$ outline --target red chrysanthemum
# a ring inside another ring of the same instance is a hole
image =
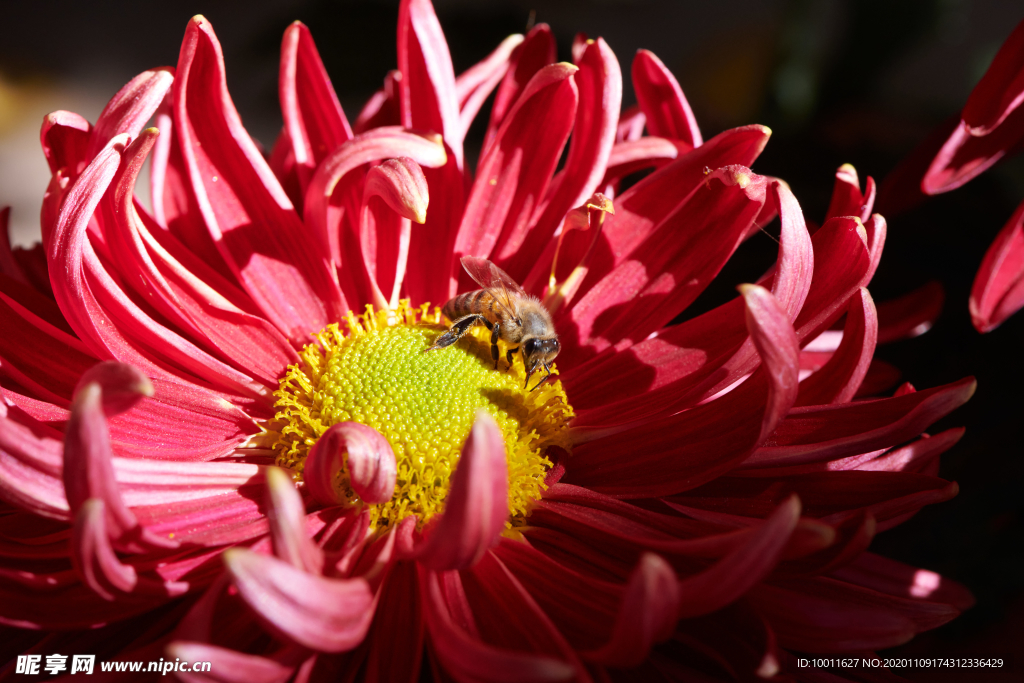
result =
[[[941,194],[958,188],[1006,157],[1024,149],[1024,21],[1022,21],[1002,45],[985,74],[971,93],[963,110],[934,131],[885,180],[882,199],[887,210],[898,211],[914,206],[928,195]],[[991,331],[1024,306],[1024,202],[1022,202],[988,248],[976,275],[969,302],[970,315],[975,328],[982,333]]]
[[[886,227],[850,166],[841,167],[827,221],[811,235],[788,185],[749,170],[770,135],[761,125],[730,130],[704,142],[677,82],[654,55],[640,51],[631,71],[640,106],[619,116],[622,83],[618,62],[602,39],[575,41],[572,64],[558,63],[547,26],[510,39],[457,79],[429,0],[404,0],[399,17],[397,67],[350,128],[304,25],[285,31],[279,84],[285,128],[267,161],[245,131],[227,93],[220,47],[207,20],[197,16],[187,28],[177,67],[144,72],[118,93],[93,125],[66,111],[46,117],[41,140],[54,177],[42,204],[43,247],[0,252],[0,366],[5,382],[0,410],[0,614],[8,653],[91,652],[101,659],[211,661],[210,673],[178,673],[188,681],[449,680],[465,681],[744,680],[786,672],[800,680],[825,680],[823,671],[797,667],[794,653],[866,652],[899,644],[956,616],[972,599],[964,589],[932,574],[866,552],[873,535],[956,493],[956,485],[936,477],[939,456],[963,431],[921,432],[971,396],[973,380],[876,399],[891,374],[871,359],[877,342],[921,333],[934,319],[942,295],[927,287],[877,311],[866,288],[881,255]],[[521,362],[494,370],[485,340],[471,336],[447,350],[421,353],[442,329],[437,305],[471,286],[458,267],[463,254],[489,258],[546,304],[562,341],[557,380],[524,392]],[[777,216],[781,227],[777,264],[731,302],[673,326],[740,244]],[[464,132],[493,91],[491,117],[474,174],[462,155]],[[152,212],[133,200],[136,177],[147,155],[152,161]],[[651,167],[654,172],[620,193],[624,176]]]

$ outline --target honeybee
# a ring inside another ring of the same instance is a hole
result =
[[[473,326],[482,322],[491,332],[491,355],[497,370],[499,359],[498,339],[503,339],[509,346],[519,344],[507,351],[506,358],[511,368],[515,352],[520,351],[526,371],[525,389],[533,373],[542,367],[546,374],[533,389],[534,391],[551,376],[550,364],[560,351],[560,344],[550,315],[538,299],[529,295],[505,272],[487,259],[467,256],[461,259],[461,263],[471,278],[483,288],[458,295],[444,304],[443,313],[454,323],[426,351],[444,348],[453,344]]]

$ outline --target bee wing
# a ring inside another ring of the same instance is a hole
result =
[[[461,258],[461,262],[469,276],[482,287],[490,292],[495,299],[513,319],[518,319],[519,313],[517,301],[528,296],[524,290],[505,272],[487,259],[477,257],[467,256]]]

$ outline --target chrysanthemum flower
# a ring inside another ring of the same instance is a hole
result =
[[[883,202],[894,210],[908,208],[921,201],[925,195],[941,194],[958,188],[1006,157],[1020,151],[1024,145],[1024,23],[1022,20],[1002,45],[985,74],[971,93],[961,113],[953,117],[930,134],[887,179],[883,187]],[[986,253],[976,275],[969,302],[970,315],[975,328],[982,333],[991,331],[1024,306],[1024,202],[998,233]]]
[[[280,86],[284,129],[268,160],[246,133],[227,93],[220,47],[209,23],[199,16],[188,24],[177,67],[146,71],[121,89],[93,125],[66,111],[46,117],[41,139],[54,176],[43,202],[43,247],[0,253],[3,395],[0,405],[0,616],[9,653],[96,653],[99,659],[211,661],[212,673],[179,675],[189,680],[451,680],[464,681],[717,680],[826,675],[795,665],[797,653],[866,652],[895,645],[953,618],[972,598],[942,577],[865,552],[873,535],[956,493],[956,484],[936,478],[937,458],[962,432],[921,433],[971,395],[973,380],[919,392],[906,384],[890,398],[853,400],[884,388],[884,372],[872,371],[874,344],[926,326],[914,297],[877,312],[866,287],[881,255],[886,226],[849,166],[841,168],[828,218],[812,236],[787,184],[749,170],[770,136],[761,125],[727,131],[704,142],[677,82],[655,56],[641,51],[631,69],[640,107],[619,116],[622,82],[617,60],[602,39],[575,41],[572,64],[555,62],[554,41],[545,25],[506,40],[487,59],[456,78],[439,24],[427,0],[406,0],[399,11],[398,67],[350,128],[305,26],[294,24],[284,34]],[[423,352],[444,328],[438,306],[472,285],[458,267],[462,255],[487,257],[545,302],[562,342],[555,378],[526,390],[521,360],[494,367],[482,328],[444,351]],[[777,264],[723,307],[669,326],[711,282],[736,248],[777,215],[781,226]],[[463,155],[463,134],[493,90],[491,117],[475,172]],[[152,212],[132,197],[145,158],[152,161]],[[653,166],[655,172],[621,192],[624,175]]]

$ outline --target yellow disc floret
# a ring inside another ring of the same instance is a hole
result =
[[[279,465],[289,468],[300,479],[307,452],[327,429],[336,423],[352,421],[374,428],[387,439],[395,452],[398,480],[392,500],[370,508],[377,529],[389,528],[411,514],[417,515],[420,526],[443,509],[451,477],[479,407],[491,413],[504,434],[509,480],[510,529],[521,524],[544,489],[544,480],[551,463],[545,452],[553,446],[569,451],[568,422],[574,416],[559,382],[550,380],[534,391],[524,390],[524,367],[518,357],[508,371],[503,357],[496,371],[490,356],[489,332],[480,325],[449,348],[424,353],[442,331],[440,309],[424,305],[414,310],[404,300],[395,311],[375,311],[370,305],[360,317],[350,313],[343,326],[329,324],[300,355],[303,362],[289,367],[275,394],[277,414],[268,427]],[[337,474],[335,487],[349,505],[362,504],[348,483],[348,473],[343,470]]]

